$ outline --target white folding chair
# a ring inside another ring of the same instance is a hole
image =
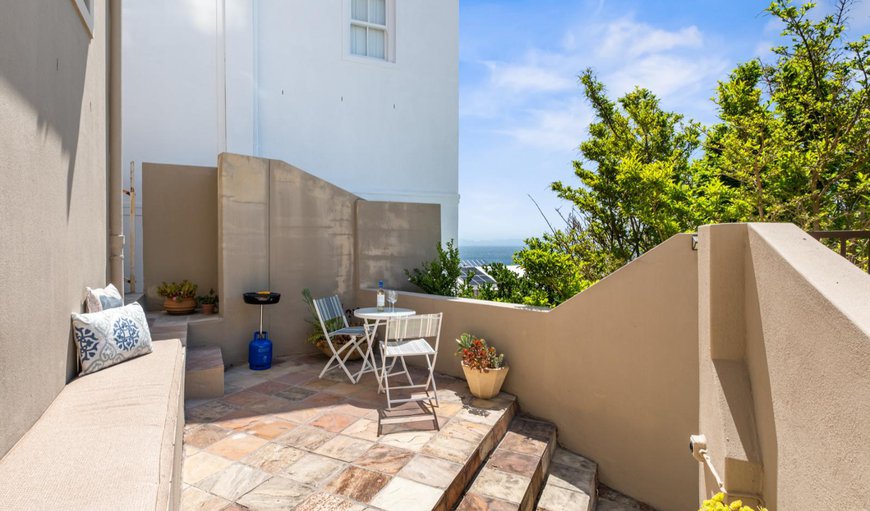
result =
[[[392,410],[393,405],[410,402],[429,402],[436,428],[440,430],[434,408],[438,406],[437,387],[434,378],[434,369],[439,345],[442,313],[437,314],[419,315],[392,319],[387,322],[385,340],[381,342],[382,372],[381,378],[386,392],[388,410]],[[425,356],[428,373],[425,383],[415,384],[406,364],[405,357]],[[425,397],[392,398],[391,391],[404,390],[413,391],[415,389],[423,390]],[[390,386],[390,377],[404,374],[409,385]],[[402,370],[392,371],[397,361],[401,361]],[[388,359],[393,359],[391,365],[387,367]],[[434,341],[434,347],[429,341]],[[432,391],[430,396],[430,386]]]
[[[334,295],[326,298],[313,299],[313,303],[328,346],[333,354],[320,374],[320,379],[335,364],[341,367],[347,375],[352,383],[357,383],[346,364],[348,358],[352,355],[354,350],[358,351],[365,359],[365,353],[360,346],[365,337],[365,331],[363,326],[353,327],[349,326],[338,295]],[[342,336],[350,337],[348,341],[337,349],[333,338]]]

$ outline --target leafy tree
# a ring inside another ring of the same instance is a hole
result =
[[[671,236],[694,224],[696,218],[695,197],[703,188],[694,172],[692,157],[701,144],[702,126],[676,113],[663,110],[657,97],[648,90],[638,87],[615,102],[608,98],[603,85],[588,68],[579,78],[596,120],[589,127],[589,138],[579,146],[583,159],[574,162],[574,171],[580,182],[579,187],[556,182],[551,187],[559,197],[572,203],[572,213],[562,216],[564,225],[539,237],[526,240],[525,247],[514,256],[514,261],[524,269],[527,293],[521,302],[555,306],[592,284]]]
[[[710,209],[706,221],[761,221],[792,222],[807,230],[834,229],[866,229],[870,223],[868,204],[870,197],[870,98],[868,94],[868,35],[852,43],[843,40],[851,0],[840,0],[834,12],[815,22],[808,16],[815,5],[812,1],[796,7],[790,0],[775,0],[766,10],[785,25],[782,34],[789,44],[774,48],[775,63],[766,63],[756,60],[741,64],[718,86],[715,100],[721,121],[707,130],[704,158],[698,162],[699,170],[727,188],[721,201]]]
[[[606,267],[600,269],[608,273],[648,250],[693,223],[692,195],[694,182],[691,162],[693,155],[700,144],[701,126],[676,113],[664,111],[657,97],[649,90],[637,88],[613,103],[607,96],[604,86],[588,68],[580,77],[586,97],[593,109],[596,120],[589,126],[589,138],[579,146],[584,159],[574,161],[574,170],[581,186],[569,186],[561,182],[553,183],[552,188],[560,198],[571,202],[576,216],[575,221],[568,222],[568,228],[581,231],[567,236],[582,241],[579,247],[569,247],[568,253],[575,259],[585,260],[589,250],[608,254]],[[553,232],[551,240],[543,240],[545,244],[559,246],[558,240],[562,235]],[[535,250],[536,240],[524,250]],[[596,280],[604,275],[591,275]]]

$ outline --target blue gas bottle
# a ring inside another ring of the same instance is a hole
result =
[[[270,368],[272,363],[272,343],[268,336],[268,332],[262,331],[254,331],[254,336],[249,345],[249,368],[252,370],[265,370]]]
[[[268,291],[259,291],[257,292],[247,292],[243,295],[245,303],[256,305],[260,305],[259,316],[259,329],[254,332],[254,336],[249,345],[249,366],[251,370],[265,370],[270,368],[272,361],[272,343],[268,336],[268,332],[263,331],[263,306],[279,303],[280,297],[280,293]]]

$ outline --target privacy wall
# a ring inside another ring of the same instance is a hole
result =
[[[387,279],[394,288],[407,289],[408,283],[401,271],[412,261],[416,264],[435,257],[437,244],[440,240],[440,210],[437,205],[425,204],[370,202],[284,162],[227,153],[219,156],[217,175],[217,256],[220,317],[208,322],[191,323],[191,345],[205,344],[222,346],[225,363],[243,363],[247,357],[247,344],[258,324],[259,307],[245,304],[241,295],[248,291],[270,290],[282,293],[281,302],[265,308],[264,326],[270,333],[276,355],[310,351],[314,348],[305,342],[312,328],[304,319],[310,316],[301,296],[302,289],[309,288],[314,296],[338,294],[347,307],[355,307],[355,291],[361,283]]]

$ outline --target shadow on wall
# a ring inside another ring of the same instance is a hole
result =
[[[751,379],[751,389],[754,405],[753,413],[756,424],[752,431],[756,434],[757,450],[756,455],[759,463],[763,465],[762,473],[763,475],[762,488],[777,488],[779,456],[778,440],[771,384],[771,377],[766,351],[763,347],[763,339],[753,338],[751,332],[762,333],[771,321],[762,314],[761,301],[757,284],[755,259],[749,256],[746,279],[747,283],[744,308],[748,323],[754,326],[747,329],[747,349],[752,355],[752,366],[755,377]],[[771,510],[778,509],[776,491],[769,491],[764,494],[765,500],[764,505]]]
[[[0,34],[0,77],[35,110],[36,128],[44,140],[56,135],[60,140],[62,150],[68,162],[66,170],[66,209],[69,216],[74,178],[82,109],[95,106],[83,104],[84,88],[91,37],[83,27],[73,2],[32,2],[12,2],[3,6],[3,15],[9,22],[2,23]],[[64,31],[45,30],[47,26],[53,27],[64,26]],[[38,73],[26,72],[34,66],[38,66]],[[41,34],[37,40],[31,35],[36,33]],[[40,169],[51,173],[55,169]]]

